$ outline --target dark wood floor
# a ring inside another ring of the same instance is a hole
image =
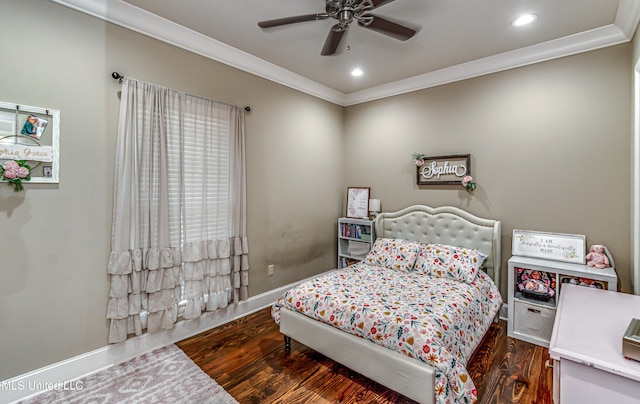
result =
[[[290,355],[284,352],[283,338],[271,317],[269,309],[263,309],[253,314],[180,342],[177,345],[241,404],[252,403],[413,403],[415,402],[354,372],[294,341]],[[493,324],[483,341],[469,361],[467,368],[478,390],[479,398],[478,403],[532,403],[543,404],[552,402],[552,369],[545,369],[545,362],[549,357],[547,349],[518,340],[506,337],[506,323],[502,321]]]

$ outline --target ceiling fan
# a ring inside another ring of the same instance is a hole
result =
[[[325,12],[321,13],[302,15],[282,18],[258,22],[258,26],[262,28],[270,28],[289,24],[333,18],[339,21],[330,30],[320,55],[334,55],[346,31],[354,20],[361,26],[381,33],[402,41],[407,40],[415,34],[415,30],[372,14],[369,12],[395,0],[326,0]]]

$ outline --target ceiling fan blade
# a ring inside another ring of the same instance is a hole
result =
[[[371,0],[371,2],[373,5],[373,9],[374,9],[389,3],[394,1],[396,0]]]
[[[281,18],[277,19],[269,20],[258,22],[259,27],[264,28],[269,28],[284,25],[290,24],[310,21],[323,20],[329,18],[329,15],[325,13],[320,13],[316,14],[312,14]]]
[[[408,27],[388,20],[371,14],[363,16],[358,22],[359,25],[403,41],[408,39],[415,35],[416,31]]]
[[[333,55],[336,51],[347,29],[342,29],[339,24],[335,24],[331,29],[326,39],[321,52],[321,55],[325,56],[328,55]]]

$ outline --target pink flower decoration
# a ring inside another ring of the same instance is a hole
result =
[[[3,180],[7,182],[9,186],[12,186],[16,192],[23,190],[24,188],[21,181],[26,181],[30,180],[30,167],[23,161],[19,161],[9,160],[0,166],[0,180]]]
[[[471,192],[476,189],[476,184],[472,177],[470,175],[466,175],[461,182],[461,185],[469,192]]]
[[[15,179],[17,176],[16,170],[10,169],[6,169],[5,167],[5,170],[3,174],[5,178],[10,179]]]
[[[17,176],[21,178],[26,178],[28,175],[29,177],[29,170],[25,167],[19,167],[16,171]]]
[[[16,170],[20,167],[18,163],[12,160],[10,160],[5,162],[4,166],[3,166],[5,170],[9,170],[14,171]]]

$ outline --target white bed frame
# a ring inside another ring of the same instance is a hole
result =
[[[395,352],[364,339],[341,331],[336,328],[287,309],[281,307],[280,332],[285,335],[285,349],[290,350],[290,340],[293,339],[345,366],[385,386],[421,403],[433,403],[435,399],[434,386],[435,368],[408,356]],[[501,221],[480,218],[455,207],[445,207],[433,208],[421,205],[414,205],[397,212],[380,214],[375,221],[376,234],[377,238],[397,238],[423,242],[447,244],[460,247],[475,248],[488,255],[485,265],[488,273],[499,288],[501,271]]]

